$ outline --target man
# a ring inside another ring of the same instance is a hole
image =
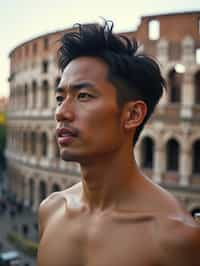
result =
[[[40,243],[38,253],[38,266],[199,266],[200,236],[200,230],[189,214],[181,207],[174,197],[146,177],[137,166],[133,153],[133,149],[143,127],[151,115],[163,92],[164,80],[161,75],[158,65],[151,59],[146,56],[137,55],[137,44],[123,37],[116,36],[112,32],[112,27],[107,21],[103,26],[97,25],[78,25],[74,32],[66,33],[61,40],[61,46],[59,50],[59,63],[62,73],[61,81],[56,89],[56,100],[58,105],[55,116],[57,123],[56,133],[60,151],[61,158],[66,161],[80,162],[82,178],[80,183],[66,190],[53,193],[40,204],[39,214]]]

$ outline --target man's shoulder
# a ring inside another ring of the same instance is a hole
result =
[[[82,186],[81,183],[78,183],[65,190],[60,191],[51,193],[51,194],[40,203],[40,210],[48,210],[48,209],[53,211],[54,209],[54,207],[59,207],[57,206],[64,202],[63,201],[63,200],[67,202],[69,201],[70,197],[77,196],[78,196]]]
[[[162,265],[166,266],[170,265],[183,266],[196,266],[200,265],[199,259],[200,243],[200,227],[193,219],[189,214],[183,212],[182,214],[179,213],[165,217],[164,216],[159,219],[157,226],[157,230],[159,241],[160,250]]]

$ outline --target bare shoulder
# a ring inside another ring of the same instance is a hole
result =
[[[157,230],[159,241],[161,259],[162,263],[161,265],[166,266],[199,266],[200,264],[199,258],[200,244],[200,227],[187,212],[180,214],[179,213],[165,217],[161,217],[158,223],[158,230]]]
[[[39,230],[39,235],[41,239],[41,237],[43,232],[48,222],[55,213],[65,204],[66,208],[70,203],[70,198],[76,199],[80,193],[79,192],[82,186],[81,183],[79,183],[65,190],[51,193],[49,196],[40,203],[38,214]]]

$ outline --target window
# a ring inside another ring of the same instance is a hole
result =
[[[179,147],[179,143],[174,139],[170,139],[167,144],[167,170],[172,171],[178,171],[179,167],[179,157],[180,153],[179,152],[180,148]]]
[[[181,94],[183,79],[184,74],[185,70],[185,69],[184,65],[178,64],[169,72],[168,76],[169,90],[170,88],[169,95],[170,99],[168,100],[172,103],[180,103],[181,101]]]
[[[193,174],[200,174],[200,140],[196,140],[192,147],[192,151],[193,165]]]
[[[195,74],[194,79],[195,94],[195,104],[200,104],[200,70]]]
[[[142,159],[141,166],[144,168],[151,168],[152,170],[153,166],[154,162],[153,163],[154,159],[154,144],[153,140],[149,137],[145,137],[142,142]]]
[[[200,64],[200,48],[197,48],[195,54],[195,58],[196,64]]]
[[[158,20],[152,20],[149,22],[148,29],[148,35],[150,40],[158,40],[160,37],[160,24]]]
[[[48,61],[44,60],[42,63],[42,73],[47,73],[48,71]]]

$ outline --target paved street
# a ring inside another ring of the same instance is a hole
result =
[[[21,209],[21,205],[17,207],[19,208],[13,207],[14,205],[10,203],[7,202],[5,211],[0,210],[0,241],[2,245],[0,252],[4,251],[17,250],[15,249],[17,248],[7,241],[6,236],[8,232],[17,232],[22,235],[24,235],[23,232],[23,226],[24,224],[28,225],[28,227],[27,238],[33,240],[33,241],[37,241],[38,235],[36,227],[37,223],[37,216],[30,211],[30,209]],[[22,258],[22,264],[19,266],[35,266],[36,264],[36,259],[32,257],[26,256],[23,252],[19,252]],[[1,202],[2,204],[2,197],[0,197]]]

